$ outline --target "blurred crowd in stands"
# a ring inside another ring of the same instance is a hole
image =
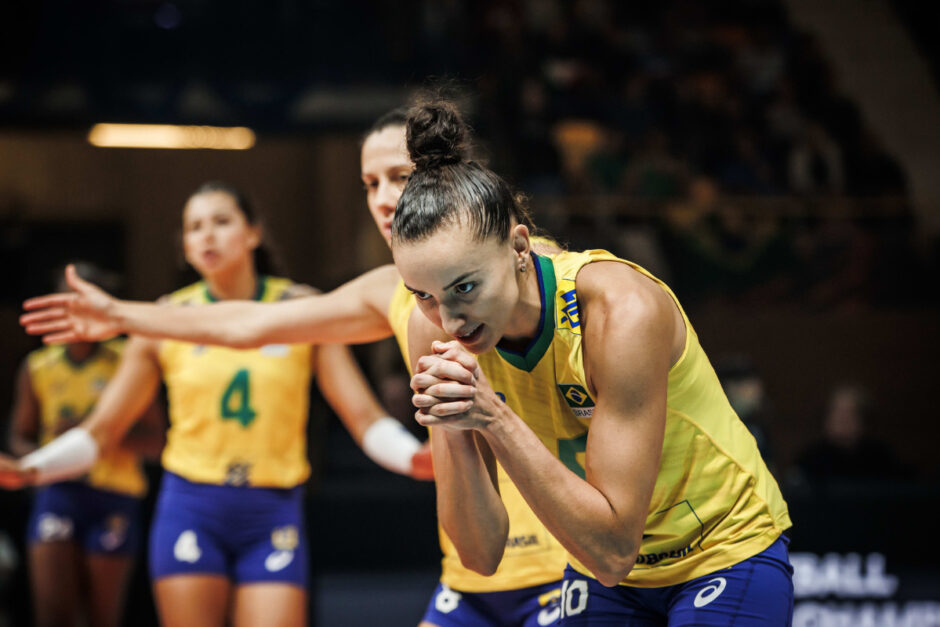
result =
[[[912,479],[914,470],[902,462],[888,444],[872,436],[869,431],[870,424],[876,416],[876,400],[862,384],[841,381],[831,388],[825,406],[821,408],[817,433],[807,434],[807,443],[792,463],[782,469],[770,432],[781,427],[786,418],[776,415],[772,400],[768,396],[763,378],[750,360],[745,355],[729,355],[718,361],[716,368],[724,390],[735,411],[754,436],[763,459],[787,489],[825,488],[859,481]]]
[[[905,188],[904,174],[864,125],[854,104],[839,93],[837,84],[813,37],[790,28],[781,3],[776,0],[723,0],[708,3],[680,0],[652,3],[620,3],[609,0],[577,0],[573,2],[491,2],[478,16],[482,40],[480,121],[498,156],[508,155],[517,180],[526,191],[616,192],[643,199],[679,198],[696,175],[712,178],[723,192],[735,194],[845,194],[855,197],[903,196]]]
[[[646,264],[676,284],[681,296],[691,302],[716,297],[765,304],[800,301],[812,307],[909,304],[913,286],[933,262],[930,251],[916,240],[903,171],[861,119],[857,107],[842,94],[814,38],[791,27],[779,0],[669,0],[657,3],[621,3],[608,0],[549,1],[492,1],[480,7],[457,1],[425,4],[425,46],[430,50],[448,39],[456,43],[449,55],[428,57],[428,71],[464,65],[470,75],[478,71],[479,105],[476,120],[490,159],[532,198],[536,216],[542,209],[539,198],[569,198],[565,213],[576,215],[562,224],[572,246],[603,245]],[[605,211],[597,209],[597,195],[621,199]],[[460,53],[473,42],[481,43],[477,56]],[[607,212],[621,228],[613,230]]]

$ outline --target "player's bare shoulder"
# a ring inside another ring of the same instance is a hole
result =
[[[654,280],[638,271],[628,264],[616,261],[597,261],[585,265],[578,273],[576,280],[578,297],[582,310],[602,308],[617,311],[619,315],[627,314],[631,317],[662,313],[662,309],[672,306],[670,297]]]
[[[613,325],[628,333],[657,334],[668,340],[674,354],[681,354],[685,336],[685,323],[676,303],[663,287],[653,279],[625,263],[614,261],[598,261],[584,266],[577,275],[577,289],[583,327],[588,334],[593,330],[609,338]]]

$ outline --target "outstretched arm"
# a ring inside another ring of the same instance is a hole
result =
[[[71,265],[67,270],[66,278],[73,292],[39,297],[26,301],[23,307],[31,312],[20,318],[29,334],[43,335],[45,343],[64,343],[78,341],[98,341],[123,333],[152,338],[167,338],[196,343],[220,345],[236,348],[251,348],[273,343],[371,342],[392,334],[387,319],[387,308],[399,277],[394,266],[384,266],[363,275],[329,293],[271,303],[248,301],[230,301],[202,307],[167,307],[149,303],[118,300],[78,276]]]
[[[316,367],[318,384],[324,396],[341,420],[356,442],[372,460],[388,470],[422,480],[434,479],[431,468],[421,461],[422,445],[398,420],[388,415],[375,396],[349,349],[343,345],[323,345],[316,349]]]

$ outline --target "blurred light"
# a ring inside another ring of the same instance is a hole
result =
[[[254,132],[250,128],[240,127],[184,126],[168,125],[100,123],[95,125],[88,134],[88,142],[95,146],[106,147],[172,149],[202,149],[245,150],[254,146],[256,140]]]
[[[155,24],[159,27],[167,30],[171,30],[179,27],[182,21],[182,15],[178,7],[171,3],[165,3],[156,9],[153,17]]]

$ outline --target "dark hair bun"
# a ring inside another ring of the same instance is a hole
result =
[[[456,106],[448,101],[441,100],[433,102],[422,103],[412,107],[408,114],[406,135],[409,154],[417,170],[428,170],[460,162],[467,150],[467,142],[468,130]]]

